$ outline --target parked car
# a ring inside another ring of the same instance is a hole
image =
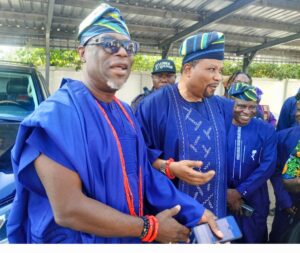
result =
[[[49,96],[49,92],[46,86],[43,76],[33,66],[17,63],[0,61],[0,243],[7,243],[6,226],[7,220],[15,194],[15,189],[13,171],[11,161],[11,150],[14,144],[20,122],[37,108],[37,106]]]

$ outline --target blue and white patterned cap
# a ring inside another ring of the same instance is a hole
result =
[[[79,27],[78,36],[79,42],[80,40],[80,45],[85,45],[88,41],[88,40],[97,35],[105,33],[117,33],[122,34],[130,38],[129,31],[125,22],[123,19],[119,10],[107,4],[103,3],[90,13],[81,23]]]
[[[189,37],[184,40],[179,50],[179,54],[184,57],[183,60],[183,64],[196,60],[201,59],[211,59],[224,60],[224,34],[219,32],[215,32],[201,33]]]

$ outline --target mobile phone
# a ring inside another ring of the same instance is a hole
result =
[[[252,207],[244,203],[241,205],[243,215],[247,217],[248,217],[252,216],[255,209]]]
[[[196,243],[201,244],[208,244],[223,243],[241,238],[242,234],[233,216],[229,216],[216,220],[218,227],[224,235],[222,239],[217,238],[213,233],[207,223],[199,225],[193,228],[193,232],[195,236],[196,242]]]

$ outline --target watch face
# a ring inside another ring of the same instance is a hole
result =
[[[164,174],[166,174],[166,172],[165,168],[159,170]]]
[[[161,162],[160,166],[160,170],[159,168],[160,172],[163,172],[161,173],[166,174],[166,161],[162,161],[164,162]]]

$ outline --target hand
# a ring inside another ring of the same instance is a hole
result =
[[[220,231],[216,222],[216,217],[212,212],[207,209],[206,208],[202,217],[201,216],[200,224],[204,223],[208,223],[209,226],[212,231],[218,238],[222,239],[223,237],[223,233]]]
[[[242,204],[244,202],[240,193],[235,189],[228,189],[227,192],[227,203],[230,211],[237,215],[242,215],[241,203]]]
[[[194,170],[194,168],[199,167],[200,167],[204,164],[200,161],[184,160],[177,162],[172,162],[170,165],[170,170],[173,175],[186,182],[192,185],[201,185],[205,184],[211,180],[214,176],[215,175],[215,171],[211,170],[205,173],[198,171]]]
[[[181,208],[180,205],[178,205],[170,209],[167,209],[157,214],[156,217],[158,219],[159,225],[158,230],[158,234],[156,238],[156,241],[163,243],[189,242],[189,238],[190,230],[176,221],[173,217],[174,216],[179,212]]]
[[[298,209],[294,206],[293,206],[289,208],[284,208],[283,210],[288,214],[294,216],[296,214],[297,210]]]

